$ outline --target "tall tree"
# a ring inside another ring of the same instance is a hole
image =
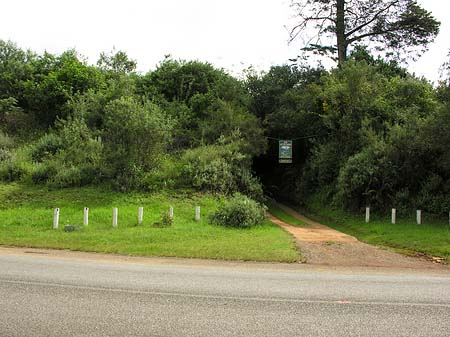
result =
[[[426,50],[427,45],[434,40],[439,31],[440,22],[435,19],[430,12],[421,7],[416,0],[292,0],[292,6],[297,13],[298,23],[291,29],[290,36],[292,41],[311,33],[313,37],[306,41],[303,50],[315,52],[321,54],[337,54],[337,61],[341,63],[346,60],[349,46],[359,43],[368,42],[373,43],[377,49],[387,54],[414,53],[419,54]]]
[[[449,49],[447,57],[447,60],[441,65],[440,69],[440,73],[442,82],[447,82],[450,87],[450,49]]]

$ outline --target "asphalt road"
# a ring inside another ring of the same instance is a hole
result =
[[[298,265],[206,262],[156,259],[138,259],[134,260],[68,257],[61,258],[37,254],[3,254],[0,250],[0,337],[81,336],[85,337],[104,336],[253,336],[450,336],[450,272],[444,271],[378,269],[335,269]]]

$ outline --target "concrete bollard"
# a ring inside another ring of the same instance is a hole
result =
[[[113,208],[113,212],[112,225],[113,228],[117,228],[118,226],[118,208]]]
[[[170,218],[173,218],[174,216],[174,210],[173,206],[170,206],[169,209],[169,214]]]
[[[368,207],[366,207],[365,222],[368,223],[369,223],[370,219],[370,208]]]
[[[417,210],[416,214],[416,218],[417,224],[420,224],[418,225],[422,224],[422,215],[421,210]]]
[[[89,208],[85,207],[84,210],[83,225],[86,226],[88,225],[89,221]]]
[[[392,210],[391,221],[391,223],[394,224],[396,223],[396,210],[394,207]]]
[[[143,207],[139,207],[138,210],[138,224],[141,225],[143,221],[143,213],[144,209]]]
[[[58,229],[59,223],[59,210],[60,212],[59,208],[55,208],[54,210],[53,225],[53,229]]]
[[[195,221],[200,221],[201,213],[200,206],[196,206],[195,209]]]

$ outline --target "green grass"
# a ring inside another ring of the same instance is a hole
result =
[[[309,226],[308,224],[287,212],[283,209],[273,200],[269,199],[266,203],[266,207],[267,206],[270,213],[277,218],[291,225],[301,227],[305,227]]]
[[[347,213],[341,210],[331,208],[318,200],[313,200],[308,205],[308,210],[305,215],[313,219],[338,230],[356,237],[360,240],[372,244],[392,248],[398,252],[409,255],[414,255],[421,253],[428,256],[441,257],[445,259],[447,263],[450,263],[450,227],[448,223],[448,219],[437,219],[428,217],[423,213],[423,225],[417,225],[414,218],[397,218],[396,224],[391,224],[390,216],[386,217],[371,215],[371,219],[370,223],[365,223],[365,215],[363,211],[358,215]]]
[[[0,184],[0,245],[63,249],[145,256],[160,256],[238,260],[293,262],[300,258],[290,235],[268,221],[261,225],[251,229],[232,229],[209,225],[207,215],[215,210],[220,200],[211,196],[179,191],[171,193],[145,194],[134,193],[124,194],[113,192],[106,188],[92,187],[73,189],[49,190],[45,187],[33,187],[20,184]],[[174,224],[167,228],[156,228],[151,225],[158,221],[171,204],[174,208]],[[66,224],[83,225],[83,207],[89,207],[89,225],[81,230],[73,232],[64,232],[63,228]],[[60,227],[57,231],[52,229],[54,207],[60,207]],[[112,207],[119,207],[119,222],[117,230],[112,228]],[[139,206],[144,206],[144,224],[137,226],[137,211]],[[202,210],[202,218],[200,222],[194,222],[194,208],[198,204]]]

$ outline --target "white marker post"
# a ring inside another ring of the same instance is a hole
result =
[[[54,211],[53,225],[53,229],[58,229],[59,221],[59,210],[60,212],[59,208],[55,208]]]
[[[368,207],[366,207],[365,222],[368,223],[369,223],[370,219],[370,208]]]
[[[174,216],[174,210],[173,206],[170,206],[169,210],[169,214],[170,218],[173,218]]]
[[[195,209],[195,221],[200,221],[201,213],[200,206],[196,206]]]
[[[112,226],[113,228],[117,228],[118,224],[118,208],[113,208],[113,213]]]
[[[422,224],[422,215],[421,210],[417,210],[416,216],[417,224],[420,224],[418,225]]]
[[[391,223],[394,224],[396,223],[396,210],[394,207],[392,210],[391,221]]]
[[[85,226],[87,226],[89,222],[89,208],[85,207],[84,209],[84,213],[83,224]]]
[[[144,209],[143,207],[139,207],[138,210],[138,225],[141,225],[143,221],[143,213]]]

